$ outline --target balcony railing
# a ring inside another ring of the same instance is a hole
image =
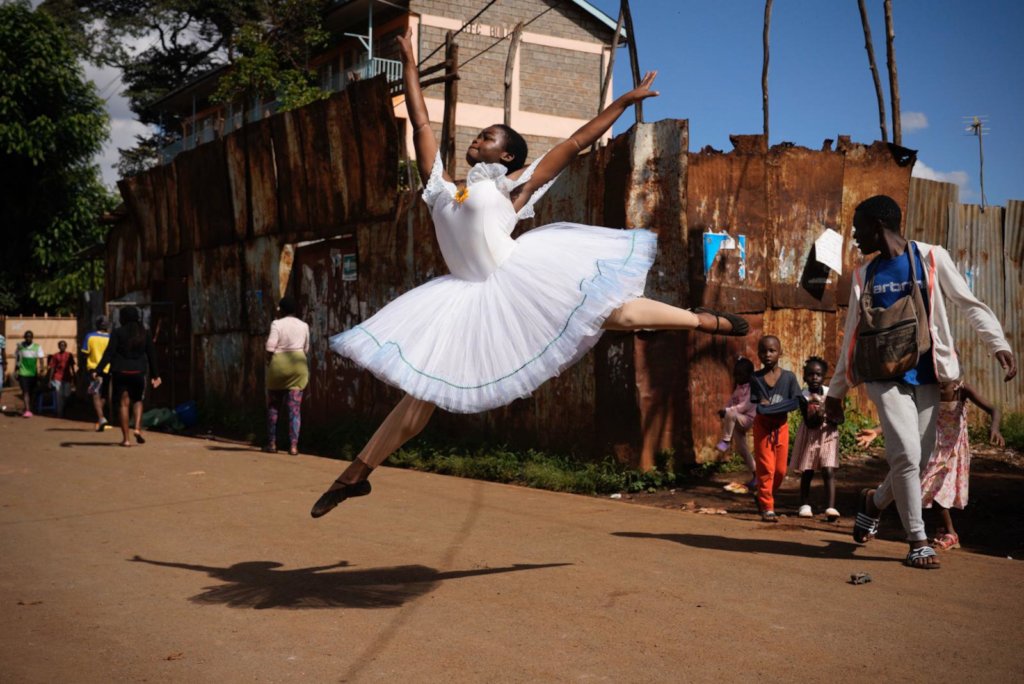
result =
[[[230,107],[218,114],[212,115],[199,126],[193,126],[193,133],[161,149],[159,155],[161,164],[170,163],[180,152],[191,149],[241,128],[245,123],[259,120],[270,116],[277,112],[280,106],[278,100],[265,103],[259,103],[245,111]],[[343,71],[333,73],[321,80],[321,88],[333,92],[343,91],[351,82],[368,79],[384,74],[393,91],[400,88],[402,79],[402,65],[400,61],[380,58],[372,58]]]

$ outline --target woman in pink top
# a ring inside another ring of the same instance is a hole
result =
[[[266,387],[268,391],[268,405],[267,418],[268,442],[264,450],[268,452],[276,452],[276,437],[278,416],[283,402],[287,406],[289,419],[290,454],[297,455],[299,434],[301,422],[301,405],[303,392],[307,385],[309,374],[306,354],[309,349],[309,325],[294,316],[296,308],[294,300],[290,297],[281,298],[278,309],[282,317],[272,322],[266,347],[269,357],[269,364],[266,375]]]
[[[753,422],[756,411],[756,405],[750,402],[750,383],[754,370],[753,361],[744,357],[738,357],[733,370],[734,390],[726,406],[718,412],[722,422],[722,437],[716,448],[723,453],[728,452],[732,446],[742,456],[752,475],[751,481],[747,486],[751,490],[756,486],[755,475],[755,463],[747,444],[746,434]]]

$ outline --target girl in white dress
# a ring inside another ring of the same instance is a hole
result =
[[[606,330],[673,329],[745,336],[749,325],[739,316],[705,309],[686,310],[642,297],[646,276],[656,253],[656,234],[646,230],[619,230],[560,222],[536,228],[513,240],[511,234],[518,220],[534,216],[533,205],[579,152],[597,141],[630,105],[659,93],[650,89],[656,72],[649,72],[638,87],[625,94],[571,136],[524,169],[528,149],[523,137],[507,126],[493,125],[480,132],[465,154],[471,167],[464,185],[458,186],[444,171],[419,84],[410,31],[398,39],[403,64],[406,99],[420,173],[427,181],[423,196],[431,211],[439,246],[451,274],[434,279],[400,296],[366,321],[331,339],[331,348],[407,393],[348,467],[315,504],[310,515],[319,518],[347,498],[370,493],[369,472],[424,428],[435,407],[462,413],[484,412],[525,396],[583,356]]]

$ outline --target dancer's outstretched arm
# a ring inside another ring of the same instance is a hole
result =
[[[419,80],[419,70],[412,47],[412,30],[410,26],[403,36],[397,38],[402,63],[406,105],[409,116],[409,122],[413,129],[413,137],[419,173],[425,184],[431,173],[432,167],[438,148],[438,142],[429,124],[429,119]],[[451,181],[450,177],[445,173],[445,179]]]
[[[580,151],[596,142],[628,108],[637,102],[660,94],[650,88],[657,74],[656,70],[646,74],[638,87],[622,95],[594,118],[576,131],[573,135],[547,152],[536,168],[532,176],[521,188],[518,195],[514,197],[513,204],[517,211],[525,205],[535,191],[554,178],[577,156]],[[512,179],[519,174],[511,174]]]

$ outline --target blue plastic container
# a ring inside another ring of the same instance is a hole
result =
[[[194,426],[198,423],[198,407],[195,401],[189,400],[177,406],[175,411],[179,419],[186,428]]]

